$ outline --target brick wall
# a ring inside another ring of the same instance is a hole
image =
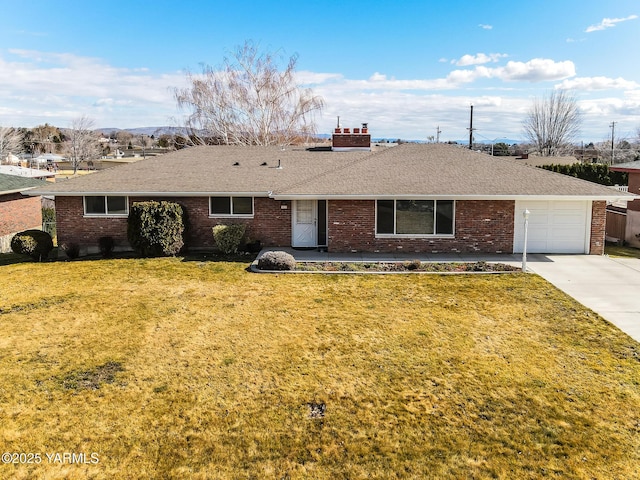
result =
[[[606,226],[606,201],[592,201],[592,213],[590,243],[590,247],[589,254],[594,255],[603,255],[604,251]]]
[[[375,238],[375,200],[353,200],[343,201],[329,200],[328,205],[328,229],[329,251],[336,252],[368,251],[373,252],[474,253],[513,253],[515,201],[455,201],[455,238]],[[247,227],[247,236],[253,240],[260,240],[263,246],[291,246],[291,231],[292,201],[277,201],[266,198],[255,198],[254,209],[254,218],[209,218],[208,198],[195,197],[163,198],[182,204],[187,210],[190,226],[187,244],[193,247],[210,248],[214,246],[212,228],[219,223],[245,223]],[[119,247],[128,246],[126,231],[127,218],[84,218],[82,197],[56,197],[58,243],[76,242],[83,247],[97,249],[98,238],[102,236],[112,236]],[[604,201],[593,202],[590,254],[603,254],[606,216]],[[145,200],[141,198],[129,198],[130,202]]]
[[[375,201],[371,200],[351,201],[328,201],[329,223],[329,250],[335,252],[347,252],[358,251],[443,253],[452,252],[473,253],[513,253],[515,201],[456,201],[455,206],[455,238],[375,238]]]
[[[2,240],[0,243],[0,251],[5,252],[10,250],[10,241],[14,234],[21,231],[29,229],[39,229],[42,225],[41,198],[24,196],[19,193],[5,195],[0,195],[0,237]]]
[[[158,201],[165,200],[179,203],[186,209],[189,226],[186,239],[187,245],[198,248],[210,248],[214,246],[212,230],[214,225],[228,223],[243,223],[247,225],[247,236],[253,240],[260,240],[264,246],[279,246],[291,244],[291,202],[281,202],[266,198],[254,198],[254,218],[209,218],[208,197],[157,198],[152,199]],[[83,217],[83,197],[56,197],[56,215],[58,239],[59,244],[66,243],[76,243],[82,247],[84,251],[97,249],[99,237],[112,236],[119,248],[128,248],[126,218],[100,217]],[[150,199],[129,197],[129,204]],[[286,210],[280,207],[287,206]]]

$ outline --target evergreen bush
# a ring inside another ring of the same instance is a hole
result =
[[[99,248],[102,258],[109,258],[112,254],[115,246],[115,242],[112,236],[103,236],[98,239]]]
[[[73,260],[78,258],[80,254],[80,246],[76,243],[70,242],[72,243],[66,243],[61,246],[62,249],[70,260]]]
[[[169,256],[176,255],[184,246],[184,235],[185,227],[183,207],[177,203],[164,201],[146,201],[144,202],[134,202],[131,207],[128,219],[127,233],[129,242],[132,247],[138,254],[146,257],[151,256]]]
[[[41,230],[28,230],[18,233],[11,239],[11,248],[14,253],[27,255],[37,261],[45,260],[53,249],[53,242],[51,237],[48,233]]]
[[[233,224],[227,225],[221,224],[213,227],[213,234],[216,246],[222,253],[227,254],[237,253],[237,252],[245,233],[246,225],[242,224]]]
[[[596,183],[608,186],[617,185],[628,185],[628,173],[610,171],[609,166],[604,164],[592,163],[575,163],[570,165],[558,164],[551,164],[539,166],[543,169],[571,176]]]

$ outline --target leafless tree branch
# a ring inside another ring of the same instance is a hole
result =
[[[324,102],[309,89],[301,89],[295,80],[296,55],[291,57],[284,71],[280,71],[276,60],[271,53],[260,53],[253,43],[247,42],[242,46],[237,48],[231,58],[225,58],[221,68],[217,69],[204,65],[200,74],[187,73],[189,87],[182,89],[174,89],[174,95],[179,107],[191,111],[186,123],[195,142],[212,142],[236,145],[279,145],[290,144],[297,137],[314,133],[314,114],[322,109]]]
[[[564,90],[556,90],[541,99],[535,99],[523,124],[526,137],[543,156],[555,156],[575,138],[579,132],[581,124],[581,116],[576,99]]]
[[[78,168],[83,161],[91,160],[99,156],[100,149],[97,134],[93,131],[94,121],[85,116],[83,116],[73,120],[70,125],[70,129],[67,134],[67,140],[65,146],[65,151],[71,165],[75,174]]]
[[[23,149],[23,134],[18,130],[12,127],[0,127],[0,162],[5,161],[5,160],[9,154],[13,154],[20,153]]]

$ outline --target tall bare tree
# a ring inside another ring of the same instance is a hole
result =
[[[563,148],[568,146],[575,138],[580,130],[581,122],[581,116],[576,99],[564,90],[555,90],[540,99],[535,99],[529,111],[523,124],[526,137],[537,149],[542,156],[551,156],[558,155]]]
[[[253,43],[245,42],[244,46],[237,47],[231,58],[225,58],[222,66],[217,70],[205,64],[201,74],[186,74],[189,86],[183,89],[174,89],[174,95],[179,107],[191,111],[186,123],[193,136],[200,140],[209,136],[209,141],[225,144],[244,145],[276,145],[290,144],[298,137],[313,134],[315,130],[314,114],[322,109],[324,103],[321,97],[314,95],[311,89],[303,89],[296,83],[295,72],[297,56],[291,56],[284,71],[280,70],[276,58],[270,53],[261,53]]]
[[[22,152],[23,148],[23,135],[21,131],[12,127],[0,127],[0,163],[6,160],[9,154],[14,154]]]
[[[72,120],[70,127],[66,135],[67,139],[65,147],[65,152],[73,169],[74,175],[82,162],[91,160],[98,157],[100,153],[100,148],[97,134],[93,131],[94,125],[94,121],[85,116],[80,117]]]

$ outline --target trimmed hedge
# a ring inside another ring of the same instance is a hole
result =
[[[610,171],[609,166],[604,164],[592,163],[576,163],[571,165],[555,164],[542,165],[540,168],[589,181],[607,186],[620,185],[628,185],[628,173]]]
[[[134,202],[131,207],[128,219],[127,234],[130,245],[139,254],[146,257],[157,256],[174,256],[184,247],[184,238],[185,224],[183,207],[178,203],[163,201],[146,201],[144,202]]]
[[[237,252],[245,233],[246,225],[242,224],[232,224],[230,225],[220,224],[213,227],[213,234],[216,246],[225,254],[232,254]]]
[[[41,230],[28,230],[18,233],[11,239],[11,248],[14,253],[26,255],[37,261],[41,261],[45,260],[53,249],[53,242],[50,234]]]

